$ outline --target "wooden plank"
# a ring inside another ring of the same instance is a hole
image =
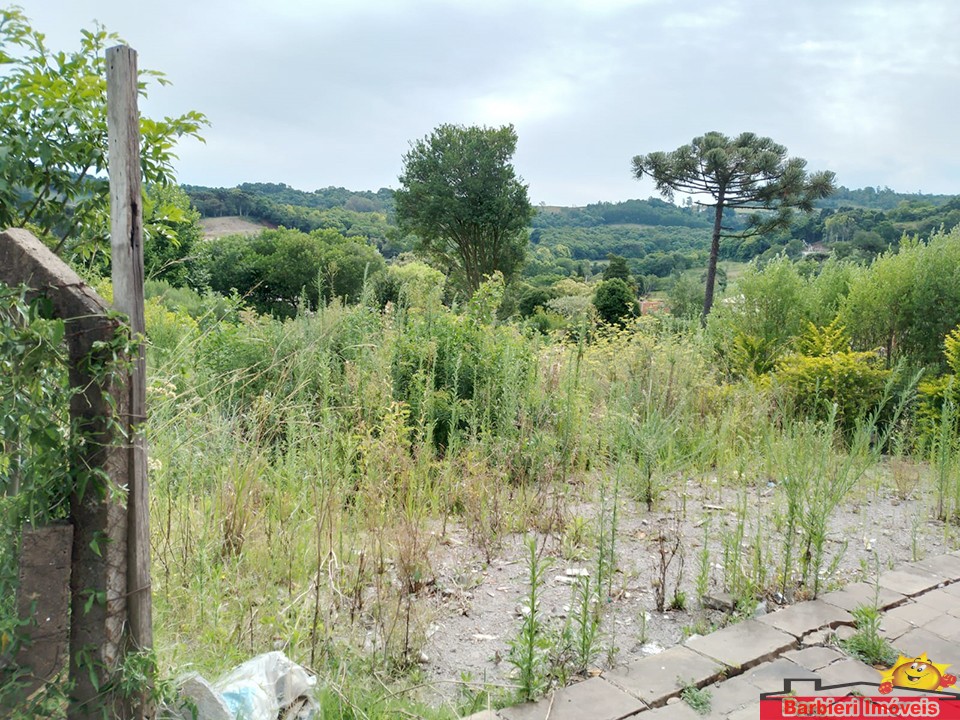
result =
[[[106,53],[107,69],[109,168],[111,203],[111,254],[114,306],[127,316],[135,338],[145,336],[143,285],[144,281],[139,116],[137,105],[137,56],[134,50],[124,45],[108,49]],[[129,385],[128,418],[124,419],[129,441],[127,552],[128,615],[131,640],[138,650],[152,647],[152,619],[150,571],[149,501],[146,449],[143,426],[146,420],[146,371],[144,345],[138,342]]]

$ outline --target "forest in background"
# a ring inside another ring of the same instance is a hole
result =
[[[616,202],[598,202],[582,207],[540,206],[533,220],[527,261],[522,271],[522,281],[543,289],[565,277],[602,275],[611,253],[626,258],[630,269],[648,291],[669,289],[676,274],[706,264],[711,219],[688,200],[679,206],[654,197]],[[889,248],[896,249],[903,234],[926,236],[942,227],[948,229],[960,224],[960,196],[898,193],[888,188],[849,189],[841,186],[834,195],[818,202],[816,213],[798,217],[788,231],[741,241],[725,240],[720,258],[730,261],[767,260],[783,252],[794,260],[812,252],[867,262]],[[384,187],[375,192],[332,187],[306,192],[281,183],[244,183],[234,188],[213,188],[185,185],[184,189],[202,217],[239,216],[308,233],[316,229],[335,230],[346,237],[364,237],[388,260],[413,249],[414,239],[403,235],[396,226],[392,190]],[[729,211],[725,223],[735,229],[744,225],[744,219]]]

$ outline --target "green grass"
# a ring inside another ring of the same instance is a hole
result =
[[[559,345],[506,327],[489,328],[441,308],[421,308],[386,316],[364,307],[331,307],[284,323],[248,315],[242,322],[162,335],[177,342],[152,349],[151,443],[156,635],[160,658],[168,669],[189,664],[212,677],[253,654],[281,645],[294,660],[315,668],[365,665],[389,683],[414,671],[429,621],[417,599],[433,578],[432,555],[445,527],[462,526],[483,556],[490,558],[508,535],[531,529],[581,544],[575,522],[564,527],[562,504],[556,513],[543,514],[544,499],[566,482],[576,482],[583,497],[599,497],[604,476],[621,478],[627,494],[656,508],[675,474],[744,479],[751,464],[765,465],[765,476],[782,477],[796,469],[796,457],[809,451],[803,422],[768,415],[769,393],[761,388],[725,384],[711,368],[707,343],[695,327],[680,335],[660,331],[656,321],[641,321],[637,328],[594,335],[589,343]],[[802,583],[818,576],[786,566],[780,573],[761,574],[776,558],[747,551],[727,579],[744,596],[769,590],[776,574]],[[748,503],[736,542],[750,548],[761,537]],[[726,481],[717,492],[748,494],[745,481]],[[834,438],[815,434],[819,458]],[[829,476],[844,459],[842,453],[829,456]],[[828,503],[820,513],[826,520],[835,506]],[[177,327],[179,316],[160,318]],[[770,454],[771,441],[784,452]]]
[[[844,550],[822,543],[823,529],[871,456],[863,447],[847,443],[829,426],[786,413],[770,383],[729,379],[718,370],[712,341],[696,323],[684,326],[647,317],[620,331],[588,328],[576,340],[551,338],[482,320],[483,308],[469,307],[461,314],[438,305],[383,311],[368,305],[330,307],[284,322],[235,311],[222,321],[170,309],[148,300],[151,499],[155,641],[160,664],[171,675],[187,665],[212,679],[251,656],[277,648],[319,673],[329,717],[385,717],[390,711],[419,715],[441,695],[419,676],[418,663],[431,619],[423,601],[436,573],[432,563],[438,543],[452,527],[465,531],[479,556],[489,561],[513,534],[533,532],[572,556],[597,554],[597,576],[581,600],[579,667],[593,661],[605,633],[603,613],[589,611],[593,593],[608,597],[616,571],[617,513],[621,502],[640,512],[658,512],[677,495],[679,480],[717,478],[716,497],[738,512],[733,525],[712,530],[727,550],[722,577],[710,577],[708,555],[698,583],[720,582],[745,601],[784,586],[815,593],[821,573],[839,560]],[[541,686],[535,665],[545,633],[523,636],[531,695]],[[589,528],[575,502],[607,498],[598,527]],[[769,478],[775,479],[774,512],[760,517],[752,500],[767,491]],[[765,538],[789,525],[789,544],[777,550]],[[451,718],[461,708],[447,701],[434,716]],[[690,705],[709,699],[709,692],[689,689]]]
[[[886,667],[892,667],[899,655],[898,651],[879,634],[880,612],[876,607],[862,605],[853,610],[853,614],[856,624],[856,632],[848,639],[841,641],[840,645],[846,652],[869,665],[878,665]]]
[[[680,698],[695,711],[702,715],[710,714],[712,697],[710,691],[704,688],[698,688],[692,685],[687,685],[682,689]]]

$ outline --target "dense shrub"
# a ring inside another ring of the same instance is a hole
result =
[[[838,423],[848,429],[871,412],[880,400],[891,372],[883,367],[882,360],[876,352],[858,352],[851,350],[845,330],[835,321],[828,326],[819,328],[811,324],[797,342],[799,352],[788,354],[778,362],[775,376],[794,409],[822,419],[832,417],[832,406],[836,405],[836,418]]]
[[[406,307],[417,307],[422,308],[439,306],[446,286],[446,277],[439,271],[419,261],[414,261],[401,264],[395,264],[390,266],[384,276],[387,285],[391,288],[392,296],[388,298],[391,302],[398,303]]]
[[[42,523],[50,519],[65,516],[70,485],[68,462],[71,449],[68,410],[70,393],[67,374],[64,321],[48,317],[49,305],[41,299],[28,301],[25,291],[0,285],[0,445],[0,553],[4,542],[13,540],[22,522]]]
[[[183,311],[193,319],[202,328],[209,327],[222,320],[237,322],[239,317],[238,313],[242,303],[238,296],[226,297],[211,291],[201,294],[194,290],[183,287],[175,287],[166,281],[148,280],[144,286],[144,296],[147,301],[155,300],[168,309],[174,311]]]
[[[556,294],[550,290],[542,288],[528,288],[520,297],[518,304],[518,310],[522,318],[529,318],[539,309],[545,308],[548,301],[555,298]]]
[[[719,356],[725,360],[733,374],[748,376],[764,374],[772,370],[777,360],[786,350],[791,339],[800,334],[809,316],[809,299],[806,293],[806,283],[794,263],[783,255],[763,267],[752,265],[738,281],[736,296],[717,304],[709,317],[708,326]]]
[[[926,244],[917,239],[903,239],[898,252],[889,251],[880,256],[871,266],[852,280],[849,293],[841,311],[843,322],[849,329],[855,345],[862,349],[884,347],[889,362],[902,358],[915,365],[937,369],[943,369],[942,342],[948,331],[960,324],[960,226],[949,232],[935,233]]]
[[[917,411],[918,445],[923,446],[927,445],[940,434],[941,426],[945,421],[953,424],[952,433],[960,433],[960,326],[948,333],[944,340],[944,353],[948,370],[945,374],[926,378],[918,384],[919,401]]]
[[[342,298],[349,302],[357,302],[366,281],[372,281],[385,267],[383,259],[375,249],[361,240],[346,238],[333,230],[316,230],[309,234],[282,228],[278,230],[267,230],[255,236],[228,236],[204,243],[198,263],[213,290],[226,295],[237,292],[260,312],[280,317],[293,317],[300,302],[304,302],[308,309],[315,309],[321,300],[328,302],[334,298]]]
[[[208,379],[208,390],[229,401],[229,405],[241,411],[249,409],[255,399],[268,390],[275,395],[282,393],[283,368],[280,361],[286,354],[302,351],[296,340],[285,333],[283,324],[267,316],[259,316],[250,311],[243,311],[239,323],[222,323],[204,335],[197,348],[197,365]]]
[[[411,312],[404,316],[404,324],[397,335],[391,365],[394,398],[410,407],[410,416],[420,434],[431,437],[435,447],[445,448],[454,432],[468,432],[474,436],[489,434],[509,434],[514,428],[518,408],[526,394],[534,359],[529,344],[516,329],[508,326],[492,327],[503,288],[501,278],[482,283],[463,316],[445,309],[429,312]]]
[[[857,266],[829,260],[816,275],[805,276],[804,268],[782,255],[762,266],[751,265],[737,283],[737,294],[715,305],[708,321],[708,329],[718,355],[733,375],[760,376],[773,370],[779,358],[791,350],[791,343],[805,331],[809,324],[828,325],[836,316],[845,299],[850,285],[859,276]]]
[[[680,274],[675,277],[668,294],[670,310],[673,315],[684,318],[691,318],[699,316],[703,310],[705,295],[705,284],[697,280],[695,276],[688,274]]]
[[[610,324],[622,324],[628,318],[635,315],[636,305],[633,291],[623,279],[615,278],[610,280],[604,280],[598,287],[593,301],[600,319]]]

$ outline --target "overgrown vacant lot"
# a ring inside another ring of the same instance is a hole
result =
[[[321,674],[322,706],[334,717],[378,717],[397,712],[448,718],[486,704],[509,702],[778,606],[816,596],[852,580],[872,580],[889,565],[957,548],[960,486],[957,410],[960,363],[960,285],[943,279],[960,271],[960,230],[884,255],[869,267],[829,262],[813,274],[785,259],[747,268],[706,324],[660,315],[605,326],[586,310],[545,335],[537,323],[497,319],[505,287],[492,278],[464,306],[443,305],[436,272],[414,264],[392,268],[396,302],[365,288],[356,304],[322,303],[316,311],[290,309],[286,321],[244,309],[241,300],[148,283],[149,440],[156,646],[164,673],[174,676],[193,668],[212,678],[255,654],[277,648]],[[60,493],[67,452],[55,407],[66,381],[62,365],[24,364],[7,402],[25,478],[49,478],[31,491]],[[62,337],[55,322],[35,319],[7,292],[9,347],[56,348]],[[28,519],[22,492],[3,506]],[[14,577],[13,553],[3,553],[4,577]]]
[[[394,681],[415,686],[408,696],[440,704],[440,715],[482,701],[484,691],[522,693],[677,642],[689,634],[822,593],[852,579],[872,579],[889,565],[955,547],[959,486],[954,407],[905,365],[886,368],[877,354],[852,351],[838,324],[806,330],[764,374],[745,369],[743,358],[718,359],[716,338],[726,331],[664,318],[641,318],[624,327],[570,326],[564,336],[548,337],[494,320],[500,291],[494,282],[465,307],[451,311],[430,298],[381,309],[368,300],[350,308],[335,304],[284,322],[242,311],[218,321],[203,312],[172,311],[152,300],[151,445],[155,592],[158,650],[170,670],[190,665],[212,675],[258,652],[278,648],[323,674],[340,704],[364,687],[394,697]],[[704,610],[701,595],[730,592],[734,610]],[[542,581],[537,610],[530,619],[531,565]],[[950,384],[952,370],[934,382]]]

